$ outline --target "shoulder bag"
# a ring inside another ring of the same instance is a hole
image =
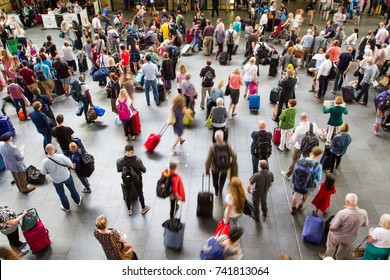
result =
[[[359,258],[363,256],[364,254],[365,248],[361,248],[361,245],[367,240],[368,236],[364,238],[364,239],[357,247],[352,250],[351,254],[353,258]]]
[[[229,74],[228,81],[228,82],[225,89],[225,96],[229,96],[230,94],[230,89],[229,85],[230,81],[230,76]]]
[[[118,252],[120,256],[121,260],[131,260],[133,252],[132,251],[132,246],[127,242],[119,242],[121,241],[116,242],[116,241],[114,238],[112,231],[110,233],[110,238],[113,245]],[[120,248],[121,247],[123,248]]]

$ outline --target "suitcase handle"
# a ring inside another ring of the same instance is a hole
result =
[[[204,180],[205,174],[202,174],[202,188],[201,190],[203,194],[204,191]],[[210,182],[211,178],[210,177],[212,176],[208,175],[208,192],[210,192]]]
[[[163,127],[159,133],[158,135],[161,137],[165,132],[169,125],[168,123],[165,123]]]

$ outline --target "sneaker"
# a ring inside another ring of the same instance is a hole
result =
[[[29,243],[26,242],[22,242],[22,244],[19,248],[19,250],[21,250]]]
[[[282,152],[285,150],[283,149],[278,146],[278,147],[276,148]]]
[[[319,253],[318,255],[321,260],[323,260],[325,257],[325,253]]]
[[[128,211],[128,215],[131,216],[133,214],[132,209],[132,205]]]
[[[78,204],[76,205],[79,206],[82,204],[82,198],[80,196],[80,200]]]
[[[290,215],[295,215],[297,211],[297,208],[296,207],[292,207],[290,213],[292,214]]]
[[[61,205],[60,208],[62,210],[66,212],[71,212],[71,210],[70,209],[66,209],[65,207]]]
[[[85,193],[91,193],[91,189],[87,189],[85,188],[80,192]]]
[[[141,214],[145,214],[146,213],[150,210],[150,206],[146,206],[142,209]]]
[[[284,171],[282,171],[281,174],[285,179],[290,180],[291,179],[291,175],[290,177],[288,177],[286,172]]]
[[[333,89],[331,92],[332,94],[337,95],[337,91],[333,91]]]
[[[28,254],[30,250],[28,249],[21,249],[19,255],[19,257],[21,257]]]

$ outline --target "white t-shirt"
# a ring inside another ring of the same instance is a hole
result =
[[[254,81],[254,76],[256,72],[257,74],[257,66],[253,64],[254,65],[248,64],[246,64],[244,68],[244,73],[243,80],[246,82],[250,82]]]
[[[241,213],[237,213],[235,210],[235,208],[233,198],[230,193],[227,193],[226,197],[225,198],[225,202],[233,207],[232,208],[232,209],[230,213],[230,218],[236,218],[236,217],[240,216]],[[225,217],[227,213],[227,207],[225,210]]]
[[[80,85],[81,93],[84,97],[86,92],[86,91],[90,89],[89,88],[87,84],[85,82],[83,83],[80,82]]]
[[[71,46],[63,46],[62,49],[65,62],[66,61],[70,61],[74,60],[74,56],[73,51]]]
[[[379,248],[390,248],[390,230],[382,228],[383,227],[377,227],[372,231],[371,236],[375,241],[376,242],[372,243],[374,245]]]

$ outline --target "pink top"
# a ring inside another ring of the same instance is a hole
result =
[[[185,80],[185,76],[187,75],[179,72],[176,77],[178,78],[176,78],[177,84],[177,88],[180,89],[182,88],[182,81]]]
[[[243,79],[241,75],[239,74],[231,74],[229,77],[229,87],[232,89],[239,89],[243,84]]]
[[[331,47],[326,51],[330,54],[330,61],[333,62],[338,62],[339,60],[339,58],[341,51],[340,47],[333,46]]]
[[[13,100],[19,99],[23,98],[23,89],[20,85],[13,83],[12,83],[7,86],[7,94],[10,95]]]

